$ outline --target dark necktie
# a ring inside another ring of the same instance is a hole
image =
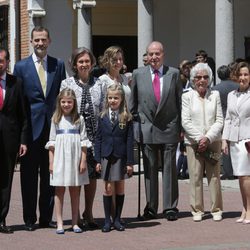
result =
[[[111,114],[111,123],[114,124],[116,120],[116,115],[114,111],[112,111]]]
[[[3,89],[2,84],[2,80],[0,77],[0,110],[2,110],[3,106],[3,101],[4,103],[3,96]]]
[[[160,101],[160,81],[159,72],[158,70],[154,70],[154,74],[153,85],[154,94],[156,99],[159,104]]]

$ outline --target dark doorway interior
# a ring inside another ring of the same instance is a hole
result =
[[[1,46],[6,48],[7,50],[8,48],[8,7],[9,9],[8,5],[2,5],[4,6],[0,6],[0,42]]]
[[[137,68],[137,59],[138,55],[137,50],[137,37],[135,36],[93,36],[93,52],[97,59],[98,59],[99,56],[103,55],[104,51],[110,46],[116,45],[120,46],[123,50],[124,51],[125,63],[128,69],[128,73],[133,71],[133,69]]]

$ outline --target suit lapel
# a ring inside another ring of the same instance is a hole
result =
[[[10,88],[13,83],[11,82],[11,78],[9,74],[6,74],[6,89],[4,101],[3,105],[3,109],[4,107],[7,103],[9,99],[10,95]]]
[[[35,64],[32,58],[32,56],[30,56],[27,65],[28,63],[27,68],[31,70],[29,70],[27,71],[29,75],[30,81],[31,82],[33,82],[39,90],[43,97],[44,97],[43,91],[42,88],[38,74],[36,69]]]
[[[48,92],[49,93],[52,86],[53,81],[57,67],[56,59],[55,61],[53,57],[47,56],[47,83],[46,92],[46,96],[48,96]]]
[[[161,97],[157,110],[157,112],[160,110],[166,101],[168,97],[171,84],[171,76],[172,76],[169,72],[169,67],[168,67],[164,65],[163,68],[163,84],[162,88]]]
[[[145,72],[145,74],[143,74],[144,79],[143,80],[143,84],[145,84],[145,88],[148,90],[149,96],[152,101],[152,102],[155,106],[156,108],[158,104],[155,97],[154,92],[153,86],[152,77],[150,69],[150,66],[147,66]]]

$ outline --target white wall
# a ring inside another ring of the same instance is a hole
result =
[[[234,1],[234,27],[235,47],[235,58],[244,58],[245,56],[244,37],[250,37],[250,1],[248,0],[236,0],[238,1]]]
[[[73,22],[72,3],[68,3],[71,1],[63,0],[56,0],[50,1],[48,0],[44,2],[44,7],[46,11],[46,15],[42,24],[49,29],[52,42],[49,48],[49,54],[54,57],[61,58],[65,63],[66,69],[68,74],[71,74],[68,64],[68,60],[71,55],[72,49],[72,38],[73,28],[72,30]]]
[[[162,41],[166,47],[166,63],[177,67],[180,61],[184,59],[194,60],[195,52],[200,49],[206,50],[210,56],[214,57],[215,53],[215,6],[214,1],[209,0],[178,0],[174,1],[170,0],[154,0],[154,12],[155,18],[154,26],[155,32],[154,36],[156,40]]]

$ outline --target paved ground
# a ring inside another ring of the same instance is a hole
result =
[[[63,235],[56,235],[54,229],[38,229],[33,232],[27,232],[23,230],[22,211],[19,177],[19,172],[16,172],[14,178],[11,206],[8,218],[7,223],[13,227],[16,232],[12,235],[8,235],[0,234],[0,250],[39,249],[55,249],[59,250],[70,249],[76,250],[81,249],[91,250],[98,249],[116,249],[120,250],[127,249],[156,249],[181,250],[185,249],[204,250],[219,250],[234,249],[241,250],[250,249],[250,225],[239,224],[235,223],[236,218],[240,215],[241,205],[241,200],[237,180],[223,181],[224,219],[220,222],[213,222],[208,212],[202,222],[193,222],[189,211],[188,198],[188,180],[179,181],[180,193],[179,207],[180,211],[180,218],[174,222],[170,222],[163,218],[160,213],[158,219],[149,221],[139,221],[137,218],[137,205],[138,175],[127,181],[125,204],[123,216],[127,224],[125,232],[120,232],[114,231],[104,234],[100,230],[92,231],[88,231],[78,235],[68,231]],[[98,188],[94,208],[94,214],[98,223],[103,224],[102,191],[102,180],[98,181]],[[65,203],[64,215],[66,228],[70,228],[70,203],[68,194],[67,192]],[[205,206],[209,211],[209,195],[206,185],[204,189],[205,197]],[[144,190],[142,190],[141,202],[143,207],[145,201]],[[81,205],[81,210],[83,210],[84,205],[82,200]],[[159,212],[161,212],[161,202]]]

